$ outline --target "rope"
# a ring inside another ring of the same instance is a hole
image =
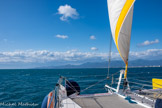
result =
[[[140,74],[138,75],[145,74],[153,74],[157,73],[161,74],[161,72],[141,72],[135,73],[129,72],[128,75],[133,75],[131,74],[135,75],[133,74]]]
[[[132,80],[136,80],[142,82],[148,83],[152,83],[153,82],[143,80],[135,79],[130,79]]]
[[[135,79],[130,79],[132,80],[136,80],[141,82],[142,83],[143,82],[153,84],[151,83],[156,84],[158,84],[156,85],[162,86],[161,84],[153,82],[143,80]],[[153,86],[152,85],[152,87],[153,87]]]
[[[138,78],[148,80],[151,78],[161,78],[161,76],[157,75],[159,76],[155,76],[155,74],[153,77],[153,75],[145,77],[141,77],[141,75],[139,75],[135,77],[133,76],[129,76],[129,80],[131,78],[136,78],[137,79]],[[144,74],[143,73],[143,75],[144,75]]]
[[[106,88],[98,88],[96,89],[89,89],[87,90],[91,91],[98,90],[96,91],[100,90],[104,90]],[[71,92],[72,91],[74,90],[67,90]]]
[[[68,79],[78,78],[82,78],[93,77],[104,77],[108,75],[106,74],[102,75],[91,75],[79,76],[69,76]],[[119,73],[119,70],[118,72],[111,75],[117,75],[115,74]],[[110,76],[110,75],[109,74],[109,76]]]
[[[84,83],[91,82],[95,82],[99,80],[97,79],[95,80],[86,80],[82,81],[84,80],[80,81],[76,81],[79,83]]]
[[[129,81],[129,83],[131,83],[144,86],[151,87],[153,87],[151,85],[138,83],[136,82]]]
[[[111,55],[112,43],[112,35],[110,35],[110,43],[109,52],[109,56],[108,69],[107,78],[109,78],[110,65],[111,59]]]
[[[75,78],[82,78],[86,77],[84,78],[89,77],[104,77],[108,75],[106,74],[104,75],[90,75],[82,76],[78,76],[68,77],[68,79]]]
[[[135,82],[129,81],[129,82],[134,84],[141,85],[143,87],[155,87],[159,89],[162,89],[160,88],[159,87],[146,84],[143,84]],[[157,84],[157,83],[156,82],[156,84]],[[160,85],[160,84],[159,83],[159,85]],[[149,89],[148,88],[148,90],[149,90]]]
[[[75,91],[77,94],[78,92],[72,84],[67,80],[64,81],[68,81],[71,86],[69,86],[69,87]],[[72,87],[73,88],[71,88],[71,87]]]
[[[90,84],[82,84],[82,86],[74,86],[72,87],[77,87],[84,88],[89,87]],[[104,84],[102,83],[100,84],[97,85],[99,86],[104,86]],[[105,80],[105,82],[106,82],[106,81]]]
[[[102,82],[108,78],[106,78],[104,79],[99,81],[95,83],[84,89],[79,92],[82,92],[98,84]]]

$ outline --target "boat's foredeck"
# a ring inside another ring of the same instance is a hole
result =
[[[124,99],[116,95],[110,95],[106,96],[106,95],[104,96],[100,96],[84,97],[78,97],[73,99],[71,99],[75,102],[80,106],[83,108],[145,108],[141,106],[136,103],[132,102],[132,103],[127,100]]]

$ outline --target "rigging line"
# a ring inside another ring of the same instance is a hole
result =
[[[68,86],[75,91],[76,91],[77,94],[78,92],[75,88],[69,81],[65,79],[71,86],[72,87]]]
[[[82,84],[82,86],[74,86],[72,87],[77,87],[84,88],[89,86],[90,85],[92,84]],[[102,86],[105,84],[102,83],[97,85]],[[106,84],[106,81],[105,82]]]
[[[162,78],[158,75],[151,75],[151,76],[147,76],[147,79],[149,77],[149,78],[152,77],[158,77]],[[145,74],[136,74],[137,76],[137,78],[144,78],[143,76],[140,76]],[[133,76],[128,76],[131,77],[135,77]],[[147,75],[147,74],[146,73],[146,75]],[[146,78],[145,78],[145,79],[146,79]]]
[[[96,89],[89,89],[89,91],[93,91],[104,90],[106,88],[100,88]],[[68,90],[70,92],[74,90]]]
[[[161,72],[141,72],[137,73],[129,72],[128,75],[137,74],[141,75],[142,74],[153,74],[157,73],[161,74]]]
[[[147,83],[151,83],[152,85],[152,82],[151,81],[147,81],[138,79],[132,79],[129,81],[134,80],[136,80],[142,83],[143,82]]]
[[[109,78],[110,65],[111,59],[111,55],[112,43],[112,34],[110,32],[110,43],[109,52],[109,56],[108,69],[107,78]]]
[[[89,84],[91,82],[95,82],[101,79],[97,79],[95,80],[79,80],[76,82],[81,83],[86,83],[87,85],[87,81]]]
[[[68,76],[68,79],[77,78],[90,77],[104,77],[108,75],[106,74],[102,74],[104,75],[86,75],[82,76],[84,75],[80,76]],[[115,76],[115,75],[119,75],[118,74],[120,71],[115,72],[117,73],[111,74]],[[118,78],[119,77],[117,77],[117,78]]]
[[[162,89],[160,88],[159,87],[146,84],[144,84],[133,82],[129,81],[130,83],[131,85],[131,83],[139,85],[142,85],[144,87],[155,87],[159,89]]]
[[[156,97],[158,98],[162,96],[162,93],[160,91],[159,95],[158,93]]]
[[[151,85],[138,83],[136,82],[129,81],[130,84],[133,84],[131,83],[144,86],[149,87],[153,87]]]
[[[99,81],[95,83],[84,89],[79,92],[82,92],[98,84],[106,80],[107,78],[104,79]]]
[[[144,77],[137,76],[136,78],[132,77],[129,77],[129,79],[135,79],[139,80],[137,79],[141,80],[150,81],[151,83],[152,79],[161,79],[161,77],[152,76],[148,76],[146,77],[148,78]]]
[[[112,74],[113,76],[118,74],[119,73],[121,72],[119,71],[115,72],[117,73]]]
[[[147,83],[156,84],[160,86],[162,86],[162,84],[161,84],[154,82],[146,81],[137,79],[137,81],[140,81],[138,83],[146,82]],[[130,80],[134,80],[136,79],[132,79]]]
[[[68,79],[73,78],[77,78],[90,77],[105,77],[107,74],[103,75],[93,75],[81,76],[76,76],[68,77]]]

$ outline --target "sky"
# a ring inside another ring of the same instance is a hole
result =
[[[108,56],[110,41],[110,35],[111,35],[107,5],[107,0],[86,0],[0,0],[0,64],[0,68],[27,68],[42,65],[48,65],[73,64],[78,64],[86,62],[93,62],[106,61],[108,60]],[[161,15],[162,5],[161,7],[162,1],[160,0],[146,0],[136,0],[134,7],[133,21],[132,28],[129,60],[140,59],[162,59],[162,42],[161,44],[162,36],[162,13]],[[121,60],[121,59],[113,41],[112,50],[112,59],[117,60]]]

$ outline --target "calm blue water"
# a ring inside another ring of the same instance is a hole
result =
[[[14,103],[18,104],[18,102],[27,103],[33,103],[38,104],[33,108],[40,108],[43,99],[50,91],[54,89],[55,85],[58,80],[60,75],[67,77],[70,80],[74,80],[78,82],[82,90],[89,86],[106,77],[107,73],[107,69],[20,69],[18,70],[0,70],[0,108],[7,108],[2,105],[4,103]],[[162,68],[131,68],[129,69],[128,70],[128,77],[130,82],[134,82],[135,79],[138,83],[140,79],[141,80],[150,81],[148,82],[142,82],[148,84],[150,83],[152,78],[162,78]],[[110,80],[106,80],[101,83],[81,93],[81,94],[90,93],[95,93],[106,92],[104,87],[105,83],[110,83]],[[114,68],[110,69],[110,74],[117,72],[121,69],[119,68]],[[115,82],[117,82],[117,80],[119,73],[116,75],[114,75],[113,86],[116,86]],[[132,85],[132,89],[135,89],[136,85],[132,83],[133,84],[129,83]],[[9,107],[11,108],[15,108],[15,106],[13,105]],[[30,106],[26,106],[27,108]],[[148,88],[150,87],[145,87]]]

